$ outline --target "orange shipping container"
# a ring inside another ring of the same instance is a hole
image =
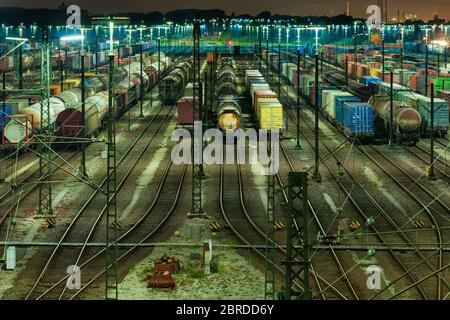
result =
[[[208,52],[207,55],[207,61],[210,62],[211,62],[215,61],[215,56],[214,52]]]

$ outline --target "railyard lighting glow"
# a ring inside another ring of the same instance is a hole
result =
[[[323,27],[310,27],[310,29],[315,30],[315,40],[316,54],[318,54],[319,42],[319,30],[324,30],[327,28]]]
[[[74,41],[80,41],[85,39],[84,35],[73,35],[69,36],[64,36],[59,39],[62,41],[67,41],[65,42]]]
[[[447,47],[449,44],[450,43],[446,40],[434,40],[430,42],[435,45],[437,45],[443,47]]]
[[[16,37],[7,37],[4,39],[12,41],[21,41],[25,42],[30,41],[26,38]]]

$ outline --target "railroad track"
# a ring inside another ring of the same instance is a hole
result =
[[[95,205],[95,201],[100,194],[101,196],[99,189],[95,189],[86,202],[73,218],[66,230],[59,240],[57,245],[53,250],[46,262],[41,272],[35,281],[31,289],[27,294],[26,299],[32,298],[35,290],[49,268],[54,258],[63,257],[62,253],[58,256],[59,251],[65,249],[60,246],[64,241],[73,237],[78,240],[81,236],[84,241],[84,245],[81,251],[84,251],[86,244],[92,236],[96,227],[99,223],[105,211],[106,207],[102,205],[102,209],[99,214],[94,214],[90,212],[92,211],[96,212],[90,208],[90,204]],[[148,147],[154,139],[159,130],[163,127],[163,125],[173,110],[173,106],[166,114],[163,121],[161,121],[149,138],[145,141],[144,146],[139,145],[144,135],[148,132],[160,113],[164,108],[163,106],[152,118],[147,124],[144,129],[136,138],[128,148],[117,163],[117,168],[123,167],[124,162],[126,165],[129,156],[136,146],[142,147],[136,158],[127,169],[124,176],[117,185],[117,192],[123,187],[127,179],[133,171],[134,168],[142,157]],[[93,225],[89,227],[90,222],[86,225],[86,214],[93,215],[89,220],[93,221]],[[106,178],[105,176],[100,185],[100,189],[106,182]],[[74,231],[74,228],[81,224],[81,230]],[[67,267],[67,259],[63,264]]]
[[[19,202],[32,194],[33,191],[35,191],[39,184],[38,179],[33,179],[39,172],[39,168],[35,168],[35,170],[29,173],[19,181],[16,184],[20,185],[25,184],[32,184],[28,188],[19,193],[16,192],[11,188],[4,193],[0,197],[0,208],[8,205],[8,208],[4,211],[0,217],[0,226],[2,226],[6,219],[9,215],[16,207],[15,203]],[[60,171],[64,171],[68,174],[70,169],[75,169],[76,165],[70,167],[69,169],[63,168],[63,165],[71,162],[78,154],[79,156],[79,151],[69,153],[71,154],[67,158],[62,154],[54,152],[55,160],[53,160],[53,165],[55,168],[53,174],[57,173]],[[43,176],[40,180],[47,178],[47,176]],[[143,130],[147,130],[146,126]],[[86,182],[88,180],[81,179]]]
[[[11,212],[16,206],[10,203],[10,202],[14,200],[14,202],[19,201],[24,198],[30,195],[35,189],[38,185],[38,181],[29,188],[22,192],[18,195],[19,199],[15,199],[14,190],[10,189],[1,195],[0,196],[0,208],[5,205],[9,205],[8,209],[0,217],[0,225],[1,227],[5,220]],[[61,160],[61,163],[56,163],[56,169],[52,172],[55,173],[61,170],[67,171],[61,168],[61,164],[68,163],[75,158],[80,152],[73,152],[68,158],[64,159],[60,154],[55,152],[55,156]],[[39,172],[38,168],[27,175],[23,178],[16,184],[22,184],[26,183],[31,182],[33,177]],[[156,84],[149,90],[150,94],[153,94],[153,90],[157,88],[159,84]],[[9,199],[5,200],[8,196],[13,196]],[[175,65],[178,60],[174,60],[174,65]],[[131,112],[132,107],[127,111]],[[143,130],[147,130],[146,126]],[[32,152],[37,155],[35,151]],[[168,70],[164,73],[167,74]],[[46,175],[42,178],[45,179]],[[63,151],[67,149],[66,147]]]
[[[448,162],[440,156],[438,152],[435,152],[434,170],[439,173],[442,177],[448,181],[450,181],[450,163],[446,163]],[[414,151],[409,148],[405,147],[404,149],[425,164],[423,166],[428,166],[430,162],[430,152],[424,148],[420,146],[416,145]],[[450,152],[450,150],[446,152]]]
[[[405,233],[401,229],[400,227],[362,185],[353,175],[350,170],[344,166],[344,169],[352,180],[357,183],[359,188],[364,191],[369,200],[379,212],[400,235],[407,244],[415,248],[415,251],[419,258],[425,260],[425,263],[432,271],[434,268],[425,257],[417,248]],[[382,165],[381,165],[366,152],[360,148],[358,149],[363,153],[380,168],[404,191],[416,202],[421,206],[434,226],[437,239],[439,244],[442,244],[442,236],[437,222],[426,205],[416,196],[412,193],[391,174],[385,170]],[[438,276],[437,285],[437,292],[436,296],[439,300],[441,296],[441,285],[442,277]],[[333,154],[333,149],[328,146],[322,139],[319,139],[322,144],[330,154]],[[442,250],[439,250],[438,265],[442,268],[443,254]],[[349,200],[353,203],[354,201],[350,198],[350,193],[341,183],[341,188],[343,188],[345,193],[349,196]],[[312,126],[303,118],[303,122],[307,125],[311,132],[314,132]],[[418,287],[421,295],[425,300],[427,298],[424,290]],[[341,163],[345,163],[335,155],[332,156]],[[324,160],[324,163],[332,174],[337,178]],[[415,282],[416,278],[410,274],[410,278]],[[402,268],[407,271],[406,267],[402,263]],[[353,205],[357,205],[356,201]],[[365,221],[368,219],[365,216]],[[379,232],[374,230],[377,234]],[[309,143],[308,139],[305,140]]]
[[[336,264],[338,268],[338,272],[335,279],[343,279],[351,295],[354,299],[359,300],[360,298],[355,289],[344,269],[343,264],[339,258],[332,245],[328,245],[328,249],[330,253],[332,259]],[[307,203],[313,217],[316,223],[320,233],[325,237],[328,233],[319,219],[317,211],[314,208],[310,199],[308,199]],[[290,171],[295,172],[296,170],[282,142],[280,142],[280,149],[289,167]],[[279,173],[277,173],[277,180],[280,186],[284,201],[287,206],[288,198],[286,192],[286,186],[283,182]],[[300,228],[298,223],[295,218],[293,219],[295,231],[300,234]],[[342,290],[340,290],[339,296],[345,300],[347,300],[346,296],[342,294]],[[325,294],[321,288],[319,292],[324,298]],[[323,257],[321,257],[321,261],[323,264]],[[330,270],[327,269],[327,275]],[[314,270],[318,268],[313,267]],[[312,266],[315,265],[311,262]]]
[[[244,190],[242,175],[242,167],[237,163],[236,172],[236,177],[238,181],[238,189],[231,188],[225,195],[224,165],[222,165],[220,170],[220,197],[219,201],[221,214],[223,219],[230,229],[241,242],[250,247],[252,251],[266,262],[272,265],[275,270],[281,275],[285,276],[284,268],[272,261],[268,260],[263,252],[256,248],[257,244],[265,245],[266,241],[270,244],[271,240],[267,236],[263,229],[250,215],[245,203]],[[322,292],[322,287],[321,282],[331,289],[339,298],[346,299],[345,295],[316,271],[314,264],[311,264],[311,270],[314,282],[317,287],[317,292]],[[286,256],[286,250],[276,241],[271,243],[281,257]],[[295,283],[296,288],[303,289],[300,283]],[[324,294],[320,293],[320,298],[324,299],[328,298]],[[233,199],[225,205],[225,198]],[[245,218],[246,223],[244,224],[242,218],[242,214]],[[239,201],[234,200],[238,197]],[[229,214],[233,211],[233,215]]]
[[[132,247],[128,248],[118,248],[118,262],[122,261],[133,253],[139,250],[140,245],[150,240],[165,224],[169,219],[174,211],[179,201],[187,170],[186,164],[171,177],[169,175],[173,165],[170,161],[165,169],[153,199],[143,215],[125,232],[118,237],[118,243],[125,241],[136,244]],[[83,278],[90,279],[75,293],[70,295],[69,299],[73,299],[85,292],[105,273],[104,258],[105,248],[93,253],[84,262],[79,265],[80,269],[83,270]],[[70,275],[64,275],[54,282],[52,286],[38,296],[37,299],[48,298],[52,291],[59,291],[56,299],[64,299],[65,295],[68,295],[65,284]],[[80,252],[75,265],[78,265],[83,254],[84,253]],[[168,195],[175,194],[174,198]],[[84,255],[87,256],[90,252],[86,252]],[[174,182],[178,179],[178,183],[169,183]],[[169,208],[166,211],[161,209]],[[157,212],[154,208],[158,208]],[[168,178],[171,181],[167,182]],[[175,188],[175,190],[170,189]]]

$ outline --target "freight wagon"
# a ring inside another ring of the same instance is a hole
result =
[[[249,88],[249,92],[254,110],[254,114],[259,128],[268,130],[273,129],[283,129],[283,107],[278,98],[276,93],[271,90],[270,85],[266,82],[261,82],[258,80],[262,78],[265,80],[262,75],[258,70],[246,70],[246,84]]]
[[[81,107],[81,91],[79,79],[67,79],[64,83],[66,90],[49,98],[50,108],[50,123],[54,127],[59,140],[72,140],[80,134],[82,126]],[[23,95],[10,100],[17,103],[17,110],[2,130],[2,144],[14,144],[27,142],[33,133],[39,130],[41,126],[41,112],[42,106],[39,101],[39,97]],[[140,63],[137,69],[135,64],[131,69],[120,67],[116,68],[114,94],[113,100],[114,106],[114,115],[118,117],[127,111],[140,97],[145,91],[154,86],[155,82],[150,82],[146,73],[140,71]],[[98,131],[101,126],[101,121],[107,109],[108,101],[106,90],[109,85],[109,77],[105,74],[92,77],[88,77],[85,82],[85,89],[86,131],[89,136]],[[148,66],[153,62],[151,57],[144,59],[144,66]],[[135,72],[128,76],[128,70]]]
[[[161,100],[163,104],[168,105],[172,105],[176,103],[180,97],[182,93],[190,78],[190,74],[192,66],[191,62],[184,62],[177,65],[174,70],[169,73],[161,82],[159,86],[159,95]]]

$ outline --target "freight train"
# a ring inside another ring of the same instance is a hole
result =
[[[158,78],[158,63],[154,62],[154,56],[143,58],[143,71],[140,70],[140,63],[133,63],[115,68],[114,81],[113,113],[115,117],[119,117],[127,111],[146,91],[154,86]],[[81,97],[81,87],[73,87],[49,98],[50,118],[50,124],[55,130],[57,138],[65,142],[70,142],[79,136],[82,130]],[[85,83],[85,107],[86,133],[88,137],[92,136],[102,127],[102,120],[108,109],[108,97],[109,77],[104,74],[88,78]],[[41,128],[41,116],[42,102],[35,101],[31,105],[21,108],[10,117],[2,132],[2,142],[6,145],[11,145],[28,142],[32,134]],[[164,56],[164,62],[160,64],[162,73],[167,69],[170,60]],[[20,100],[24,100],[22,96]]]
[[[382,81],[375,77],[361,77],[361,83],[336,71],[323,72],[319,86],[319,99],[318,103],[326,117],[336,124],[344,127],[344,131],[351,134],[353,130],[359,130],[365,127],[361,124],[366,120],[366,127],[373,120],[373,130],[362,130],[364,131],[373,132],[374,137],[388,137],[390,130],[390,84]],[[394,84],[393,123],[392,128],[395,137],[400,144],[413,145],[419,140],[420,136],[427,136],[430,131],[430,112],[431,106],[430,99],[415,93],[411,93],[408,88]],[[435,99],[435,114],[434,131],[440,135],[446,134],[448,129],[448,104],[439,99]],[[315,105],[314,71],[309,68],[300,70],[300,85],[303,96]],[[284,78],[295,85],[297,81],[297,66],[292,63],[283,63],[282,73]],[[346,124],[344,116],[347,111],[354,113],[353,108],[358,106],[355,102],[364,103],[368,101],[367,108],[373,107],[373,111],[368,111],[367,116],[363,114],[359,115],[355,114],[349,116],[347,120],[351,122]],[[324,97],[330,91],[337,90],[333,101]],[[338,90],[345,87],[346,79],[348,84],[348,91]],[[349,127],[361,123],[352,129]],[[273,66],[277,68],[278,62]]]
[[[78,51],[53,50],[51,59],[53,69],[58,69],[61,60],[63,63],[65,69],[76,71],[81,71],[81,63]],[[109,43],[103,42],[102,43],[98,43],[97,52],[91,51],[86,53],[84,57],[84,64],[86,69],[91,69],[96,66],[104,64],[108,61]],[[41,53],[39,49],[25,49],[22,55],[22,66],[24,72],[41,68],[40,67],[40,61]],[[117,55],[120,59],[140,54],[140,45],[133,45],[131,46],[122,46],[117,49]],[[13,71],[17,62],[17,56],[9,55],[0,60],[0,73]],[[150,49],[150,43],[142,43],[142,50],[145,52]]]
[[[189,61],[185,62],[182,62],[176,65],[175,67],[166,77],[162,79],[159,85],[159,96],[161,100],[164,105],[172,105],[176,103],[182,94],[184,89],[188,83],[191,76],[192,67],[192,63]]]
[[[259,70],[245,70],[245,82],[251,98],[251,101],[258,128],[267,130],[276,129],[283,130],[283,107],[278,98],[277,94],[271,90],[270,86],[262,75]]]
[[[241,106],[239,102],[239,96],[237,86],[235,69],[233,65],[233,60],[228,57],[223,57],[218,61],[217,82],[216,90],[217,98],[217,111],[218,126],[225,131],[233,131],[239,129],[241,122]]]

